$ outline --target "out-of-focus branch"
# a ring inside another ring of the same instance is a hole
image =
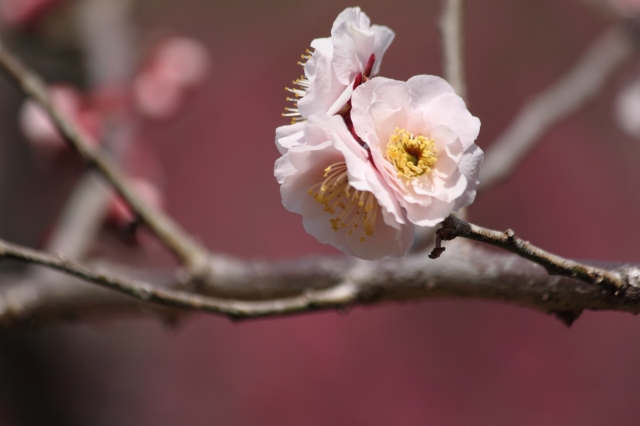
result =
[[[26,67],[0,43],[0,66],[13,81],[18,84],[21,90],[41,105],[48,113],[62,134],[72,147],[77,150],[88,165],[98,170],[123,198],[131,208],[150,229],[177,257],[194,274],[204,274],[207,267],[208,252],[167,215],[161,211],[147,204],[140,198],[127,177],[120,170],[114,162],[86,140],[84,135],[52,104],[46,85],[38,76]]]
[[[463,50],[464,38],[463,24],[464,18],[464,0],[444,0],[442,14],[440,18],[439,24],[442,41],[443,69],[444,78],[451,84],[457,94],[464,99],[466,98],[466,87],[464,71],[464,48]]]
[[[469,239],[489,244],[511,252],[530,260],[544,267],[550,275],[560,275],[575,278],[593,285],[604,285],[619,289],[623,287],[624,283],[621,276],[617,273],[594,267],[566,259],[541,249],[515,236],[514,232],[510,230],[503,232],[492,230],[468,223],[450,214],[450,216],[442,222],[442,226],[437,232],[436,245],[429,257],[433,259],[438,258],[445,248],[440,245],[442,241],[448,241],[460,237]]]
[[[230,258],[214,257],[215,283],[206,283],[198,289],[199,295],[167,289],[174,282],[171,274],[146,271],[136,279],[120,279],[120,274],[132,275],[134,271],[110,265],[105,273],[59,258],[6,244],[0,245],[0,251],[5,256],[49,266],[134,297],[85,284],[73,278],[62,280],[57,286],[44,286],[20,279],[14,286],[4,275],[0,289],[0,324],[5,327],[72,320],[155,313],[167,317],[186,311],[201,310],[238,318],[280,315],[330,309],[344,310],[356,305],[366,305],[386,302],[442,298],[480,299],[506,302],[554,314],[569,325],[584,310],[609,310],[640,313],[640,265],[610,264],[600,266],[621,276],[624,282],[620,291],[563,277],[548,275],[543,268],[516,255],[487,250],[474,242],[452,241],[447,248],[447,255],[435,261],[422,254],[374,262],[366,262],[344,257],[338,258],[329,257],[300,259],[282,262],[244,261]]]
[[[75,18],[84,54],[87,76],[92,88],[116,86],[126,84],[130,78],[133,66],[132,59],[133,40],[131,19],[132,15],[132,7],[131,0],[83,0],[78,6]],[[109,187],[93,170],[89,170],[77,182],[62,211],[47,245],[46,251],[60,253],[72,259],[80,259],[89,249],[102,225],[111,192]],[[129,130],[122,117],[111,117],[104,143],[104,149],[116,159],[121,158],[129,140]]]
[[[508,127],[490,146],[486,153],[480,173],[480,181],[479,190],[486,190],[510,175],[511,173],[549,129],[560,121],[576,111],[596,95],[619,67],[631,58],[634,47],[633,41],[627,32],[618,26],[609,29],[592,44],[574,67],[551,86],[538,95],[521,109]]]

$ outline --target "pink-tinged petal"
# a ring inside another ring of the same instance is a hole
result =
[[[347,166],[350,185],[357,190],[371,192],[387,213],[393,215],[394,220],[388,224],[398,228],[400,224],[404,224],[404,215],[391,190],[386,184],[383,179],[370,160],[367,151],[354,139],[341,117],[337,116],[329,116],[325,114],[318,114],[311,117],[308,122],[309,129],[308,134],[315,130],[328,132],[324,136],[333,138],[335,148],[342,153]],[[307,140],[317,139],[319,137],[308,135]]]
[[[363,72],[364,67],[370,56],[374,52],[375,36],[370,30],[370,21],[366,14],[361,11],[359,7],[355,7],[346,9],[340,13],[334,22],[331,33],[334,51],[334,58],[333,62],[334,70],[339,81],[345,85],[352,81],[359,72]]]
[[[333,55],[333,46],[331,38],[318,38],[311,41],[311,46],[314,50],[314,51],[310,59],[306,62],[304,67],[305,75],[310,81],[314,81],[316,73],[327,74],[331,74],[331,62]]]
[[[456,201],[456,200],[463,195],[467,187],[467,180],[465,176],[457,171],[448,176],[444,177],[436,175],[432,177],[437,191],[431,196],[447,203]]]
[[[286,153],[276,160],[274,167],[274,175],[278,183],[281,184],[284,182],[285,178],[294,175],[297,171],[293,166],[290,161],[288,157],[288,153]]]
[[[364,66],[368,57],[364,59],[359,56],[366,56],[365,52],[369,52],[369,56],[373,53],[374,47],[374,41],[373,36],[364,34],[359,30],[353,27],[346,21],[333,36],[334,52],[333,63],[334,71],[339,81],[345,85],[354,80],[355,76],[364,71]]]
[[[418,110],[422,109],[428,105],[432,100],[441,95],[446,94],[455,94],[454,90],[448,82],[440,77],[429,75],[419,75],[411,78],[407,81],[407,85],[409,86],[411,95],[411,108]]]
[[[290,149],[287,154],[290,166],[297,170],[295,174],[283,176],[283,182],[280,189],[283,204],[288,211],[301,214],[303,205],[307,198],[314,200],[308,193],[309,189],[318,183],[321,182],[325,167],[342,159],[340,152],[335,149],[331,141],[327,141],[316,145],[299,145]]]
[[[404,205],[409,221],[419,226],[436,226],[441,222],[453,211],[454,203],[452,202],[445,202],[431,196],[429,205],[406,203]]]
[[[372,77],[378,74],[380,70],[380,66],[382,62],[383,56],[387,49],[389,47],[395,36],[395,33],[389,28],[385,26],[373,25],[371,28],[375,35],[375,45],[374,49],[375,59],[374,65],[372,71]]]
[[[323,57],[318,60],[317,66],[329,70],[326,72],[316,72],[313,83],[306,89],[306,94],[297,102],[297,106],[302,117],[307,118],[314,114],[328,111],[338,98],[344,93],[346,86],[338,81],[335,74],[331,69],[330,58]]]
[[[378,260],[387,256],[392,257],[400,257],[406,254],[413,241],[413,225],[404,226],[399,230],[386,224],[384,220],[377,220],[373,235],[366,237],[364,242],[360,240],[360,236],[355,234],[348,235],[348,229],[333,230],[328,217],[321,204],[315,202],[311,196],[304,201],[303,212],[303,226],[308,233],[317,238],[319,242],[332,245],[344,253],[366,260]]]
[[[356,74],[363,71],[371,55],[376,55],[372,74],[377,74],[384,54],[394,37],[394,33],[389,28],[376,25],[372,27],[368,17],[358,8],[350,8],[341,13],[334,23],[332,30],[332,38],[334,46],[334,68],[339,80],[344,84],[352,81]]]
[[[372,55],[375,55],[372,72],[377,73],[385,51],[393,39],[394,35],[390,29],[380,26],[371,26],[369,19],[358,7],[345,9],[337,18],[332,27],[331,37],[315,39],[310,45],[314,50],[304,66],[305,70],[305,78],[295,83],[297,87],[294,91],[300,98],[297,103],[298,110],[303,118],[307,118],[316,113],[326,112],[331,115],[337,113],[348,101],[357,75],[363,72]]]
[[[353,92],[352,105],[354,110],[352,113],[352,119],[354,113],[358,112],[362,115],[366,109],[374,100],[376,89],[382,84],[391,82],[396,83],[402,83],[383,77],[375,77],[361,85]]]
[[[474,201],[476,194],[476,189],[479,182],[479,171],[484,155],[482,150],[478,146],[474,144],[465,152],[458,167],[460,171],[467,179],[468,184],[465,193],[455,202],[454,211],[457,211],[461,208],[470,205]]]
[[[305,124],[304,122],[294,123],[295,124],[281,126],[276,129],[276,146],[281,154],[284,154],[287,150],[296,145],[300,143],[302,139],[304,134],[303,132]]]
[[[471,115],[462,99],[456,95],[452,94],[443,94],[433,99],[422,111],[428,128],[434,129],[438,126],[446,126],[458,136],[464,148],[467,149],[473,144],[479,133],[480,127],[480,122],[478,118]]]
[[[462,145],[459,139],[451,130],[444,126],[438,126],[431,132],[430,137],[434,142],[435,147],[438,159],[436,163],[436,168],[439,175],[450,175],[453,171],[457,169],[457,165],[462,157],[463,153]]]

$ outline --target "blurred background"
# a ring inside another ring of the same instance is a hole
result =
[[[637,425],[640,421],[640,321],[629,313],[585,312],[570,329],[553,317],[526,309],[492,302],[432,300],[354,309],[345,315],[332,312],[235,323],[223,318],[197,314],[172,327],[153,318],[105,319],[83,324],[63,323],[0,332],[0,425],[491,425]],[[383,61],[381,75],[403,81],[417,74],[441,74],[440,38],[436,26],[442,2],[434,0],[364,0],[360,2],[292,0],[141,0],[128,4],[135,43],[128,54],[129,69],[105,71],[111,63],[92,69],[81,49],[86,37],[73,29],[77,5],[53,4],[17,11],[5,0],[2,34],[9,45],[51,83],[68,84],[64,98],[89,133],[101,136],[100,110],[112,117],[130,110],[127,138],[135,141],[135,153],[123,157],[128,169],[146,183],[151,197],[212,250],[246,258],[283,259],[306,254],[337,254],[304,232],[300,217],[284,210],[273,174],[275,128],[288,121],[280,115],[285,105],[285,88],[302,73],[296,62],[314,38],[328,36],[335,16],[346,7],[360,5],[374,23],[390,26],[397,34]],[[593,102],[551,130],[507,182],[481,195],[470,209],[470,220],[492,229],[511,229],[539,246],[570,258],[640,262],[637,225],[640,221],[640,141],[620,130],[615,116],[617,96],[640,74],[640,62],[632,60]],[[476,0],[468,2],[465,33],[469,110],[483,121],[478,144],[486,149],[525,102],[560,77],[611,22],[607,16],[573,0]],[[77,157],[61,148],[45,127],[37,127],[37,112],[24,112],[23,97],[4,78],[0,83],[0,238],[41,248],[83,169]],[[93,253],[138,264],[171,266],[171,258],[144,233],[134,242],[125,238],[128,217],[114,205]],[[173,64],[191,64],[189,81],[161,80],[163,57],[176,40],[184,42]],[[123,90],[136,96],[123,108],[122,90],[108,79],[133,81]]]

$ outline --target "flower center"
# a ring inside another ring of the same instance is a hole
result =
[[[315,201],[324,205],[324,211],[328,212],[332,217],[329,221],[332,225],[332,229],[336,232],[341,229],[346,228],[350,237],[359,227],[362,231],[360,241],[365,242],[365,236],[373,236],[378,208],[377,198],[370,192],[356,190],[348,182],[347,168],[345,162],[339,162],[331,165],[324,170],[324,181],[310,188],[308,193],[314,197]]]
[[[408,132],[404,129],[396,128],[394,134],[390,136],[387,146],[387,158],[395,167],[400,177],[410,178],[414,178],[431,172],[437,160],[434,141],[424,136],[416,136]]]

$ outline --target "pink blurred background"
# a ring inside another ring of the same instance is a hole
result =
[[[56,325],[32,330],[5,332],[0,338],[0,424],[14,425],[362,425],[640,425],[640,321],[630,314],[585,312],[571,328],[542,313],[497,303],[462,301],[425,301],[355,309],[345,315],[331,312],[234,324],[223,318],[196,314],[173,329],[154,320],[112,320],[89,324]],[[173,120],[144,122],[144,137],[158,148],[165,167],[166,209],[213,250],[248,258],[282,259],[307,254],[337,254],[305,233],[299,217],[283,209],[272,168],[275,159],[274,128],[284,123],[285,89],[302,72],[296,63],[313,38],[328,36],[335,15],[351,4],[340,1],[279,0],[275,1],[140,1],[138,16],[141,29],[162,29],[202,39],[213,57],[213,71],[205,86],[191,95],[184,110]],[[496,229],[511,228],[534,243],[567,257],[640,262],[637,224],[640,220],[640,142],[624,135],[613,123],[613,98],[624,80],[635,76],[639,67],[636,61],[593,103],[552,130],[505,185],[480,196],[469,212],[472,221]],[[476,0],[467,2],[466,51],[470,109],[483,122],[478,144],[485,149],[512,118],[520,105],[565,72],[606,26],[606,21],[575,0]],[[2,80],[0,113],[3,137],[14,142],[0,143],[0,235],[13,241],[34,243],[55,215],[79,167],[71,160],[55,182],[34,168],[17,133],[16,113],[21,97]],[[440,1],[360,1],[373,22],[391,27],[397,36],[384,58],[381,75],[403,80],[417,74],[441,74],[438,21]],[[31,59],[50,81],[60,74],[54,60]]]

